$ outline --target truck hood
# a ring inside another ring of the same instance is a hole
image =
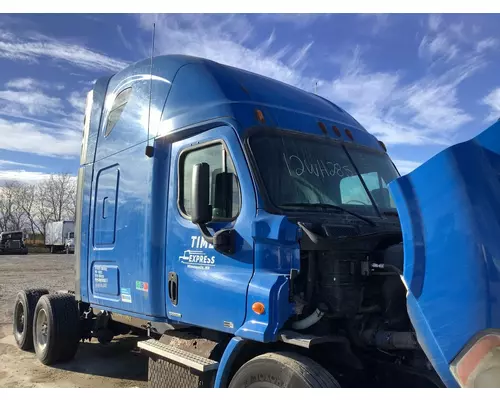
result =
[[[499,121],[471,140],[449,147],[409,174],[392,182],[389,186],[398,210],[403,235],[404,257],[404,280],[407,287],[407,307],[420,344],[443,381],[449,387],[457,387],[458,383],[450,371],[450,365],[458,354],[477,333],[493,328],[500,328],[500,124]]]

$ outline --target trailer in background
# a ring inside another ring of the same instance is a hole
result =
[[[73,252],[74,250],[74,221],[58,221],[54,222],[47,223],[45,238],[45,246],[50,249],[50,253],[54,253],[62,251],[66,251],[66,253]]]

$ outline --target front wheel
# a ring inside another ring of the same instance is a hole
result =
[[[255,357],[243,365],[236,373],[232,379],[229,386],[231,388],[333,388],[340,387],[339,384],[331,374],[319,364],[307,357],[298,354],[286,352],[278,352],[274,353],[268,353]]]

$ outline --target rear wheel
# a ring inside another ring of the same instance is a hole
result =
[[[38,359],[45,365],[50,365],[71,360],[75,356],[80,339],[80,320],[77,304],[73,295],[65,293],[55,293],[57,294],[48,295],[41,297],[35,309],[35,314],[33,326],[33,339],[35,351]]]
[[[285,352],[279,352],[275,353],[268,353],[255,357],[243,365],[236,373],[232,379],[229,386],[231,388],[329,388],[340,387],[339,384],[331,374],[319,364],[307,357],[298,354]]]
[[[23,350],[33,350],[33,323],[35,308],[40,297],[49,293],[47,289],[32,289],[30,290],[26,290],[20,291],[17,295],[14,307],[13,324],[13,334],[18,347]]]

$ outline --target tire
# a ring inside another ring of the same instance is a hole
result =
[[[15,302],[13,318],[13,335],[18,347],[23,350],[33,350],[33,323],[35,308],[40,297],[49,293],[47,289],[32,289],[30,290],[25,290],[18,292]]]
[[[286,352],[277,352],[275,353],[268,353],[255,357],[243,365],[236,373],[232,379],[229,386],[231,388],[332,388],[341,387],[335,379],[329,372],[316,362],[309,358],[298,354]]]
[[[35,352],[39,360],[46,365],[51,365],[73,359],[77,351],[80,339],[80,319],[77,304],[73,295],[65,292],[42,296],[36,305],[33,326],[33,340]]]

